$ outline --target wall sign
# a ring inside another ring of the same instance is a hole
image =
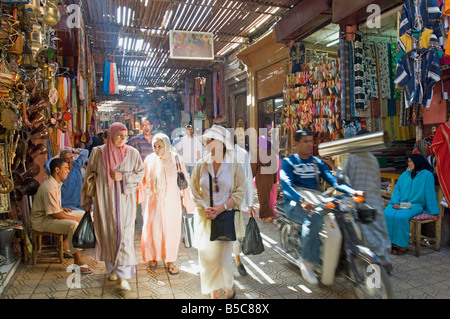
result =
[[[173,59],[205,60],[214,60],[214,47],[213,34],[205,32],[195,32],[171,30],[169,33],[170,53],[170,58]]]

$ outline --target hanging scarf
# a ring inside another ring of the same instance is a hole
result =
[[[110,127],[108,131],[108,137],[107,142],[103,150],[102,154],[103,162],[106,172],[108,180],[108,185],[112,186],[113,181],[110,175],[111,171],[113,171],[119,166],[123,163],[124,159],[131,146],[125,145],[120,148],[114,145],[114,139],[117,134],[121,131],[128,131],[125,125],[118,122],[114,122]]]
[[[162,157],[157,156],[156,153],[152,154],[150,157],[148,165],[150,174],[146,178],[146,182],[150,196],[156,195],[160,195],[164,196],[167,189],[166,170],[170,163],[171,159],[171,145],[170,140],[168,136],[162,133],[159,133],[154,136],[152,140],[153,149],[156,142],[159,141],[163,142],[165,149],[165,151]]]

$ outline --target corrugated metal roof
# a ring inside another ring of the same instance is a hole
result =
[[[143,88],[148,87],[175,87],[180,86],[184,77],[199,76],[204,69],[211,69],[215,63],[220,63],[220,58],[240,44],[248,44],[258,35],[270,28],[290,9],[301,1],[295,0],[245,0],[239,1],[223,0],[96,0],[64,0],[65,4],[81,4],[85,23],[92,39],[97,72],[100,78],[103,71],[104,60],[111,59],[117,63],[119,76],[119,84],[123,86]],[[169,30],[177,30],[203,32],[211,32],[214,36],[214,52],[216,57],[215,61],[174,60],[169,57]]]

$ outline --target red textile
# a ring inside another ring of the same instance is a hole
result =
[[[447,203],[450,203],[450,141],[450,121],[439,126],[435,134],[433,141],[432,148],[434,152],[436,159],[436,170],[438,177],[440,185]]]
[[[446,100],[443,99],[442,90],[443,87],[440,81],[436,83],[435,88],[430,107],[428,108],[423,108],[423,125],[429,124],[433,124],[442,123],[446,121],[446,117],[447,107]]]

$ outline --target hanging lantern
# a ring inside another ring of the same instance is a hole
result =
[[[25,11],[27,14],[29,16],[33,18],[38,17],[40,14],[40,0],[31,0],[31,2],[30,3],[25,5]]]
[[[46,7],[45,5],[44,14],[44,22],[49,26],[53,27],[57,25],[60,20],[61,16],[59,9],[57,5],[49,2],[48,1]]]
[[[29,70],[37,69],[38,66],[36,64],[35,57],[34,59],[33,53],[31,49],[27,43],[24,47],[23,54],[22,52],[21,68]]]
[[[35,22],[33,23],[32,24],[32,30],[30,35],[31,41],[31,49],[33,53],[35,59],[42,49],[43,40],[42,29],[41,25],[39,23]]]

